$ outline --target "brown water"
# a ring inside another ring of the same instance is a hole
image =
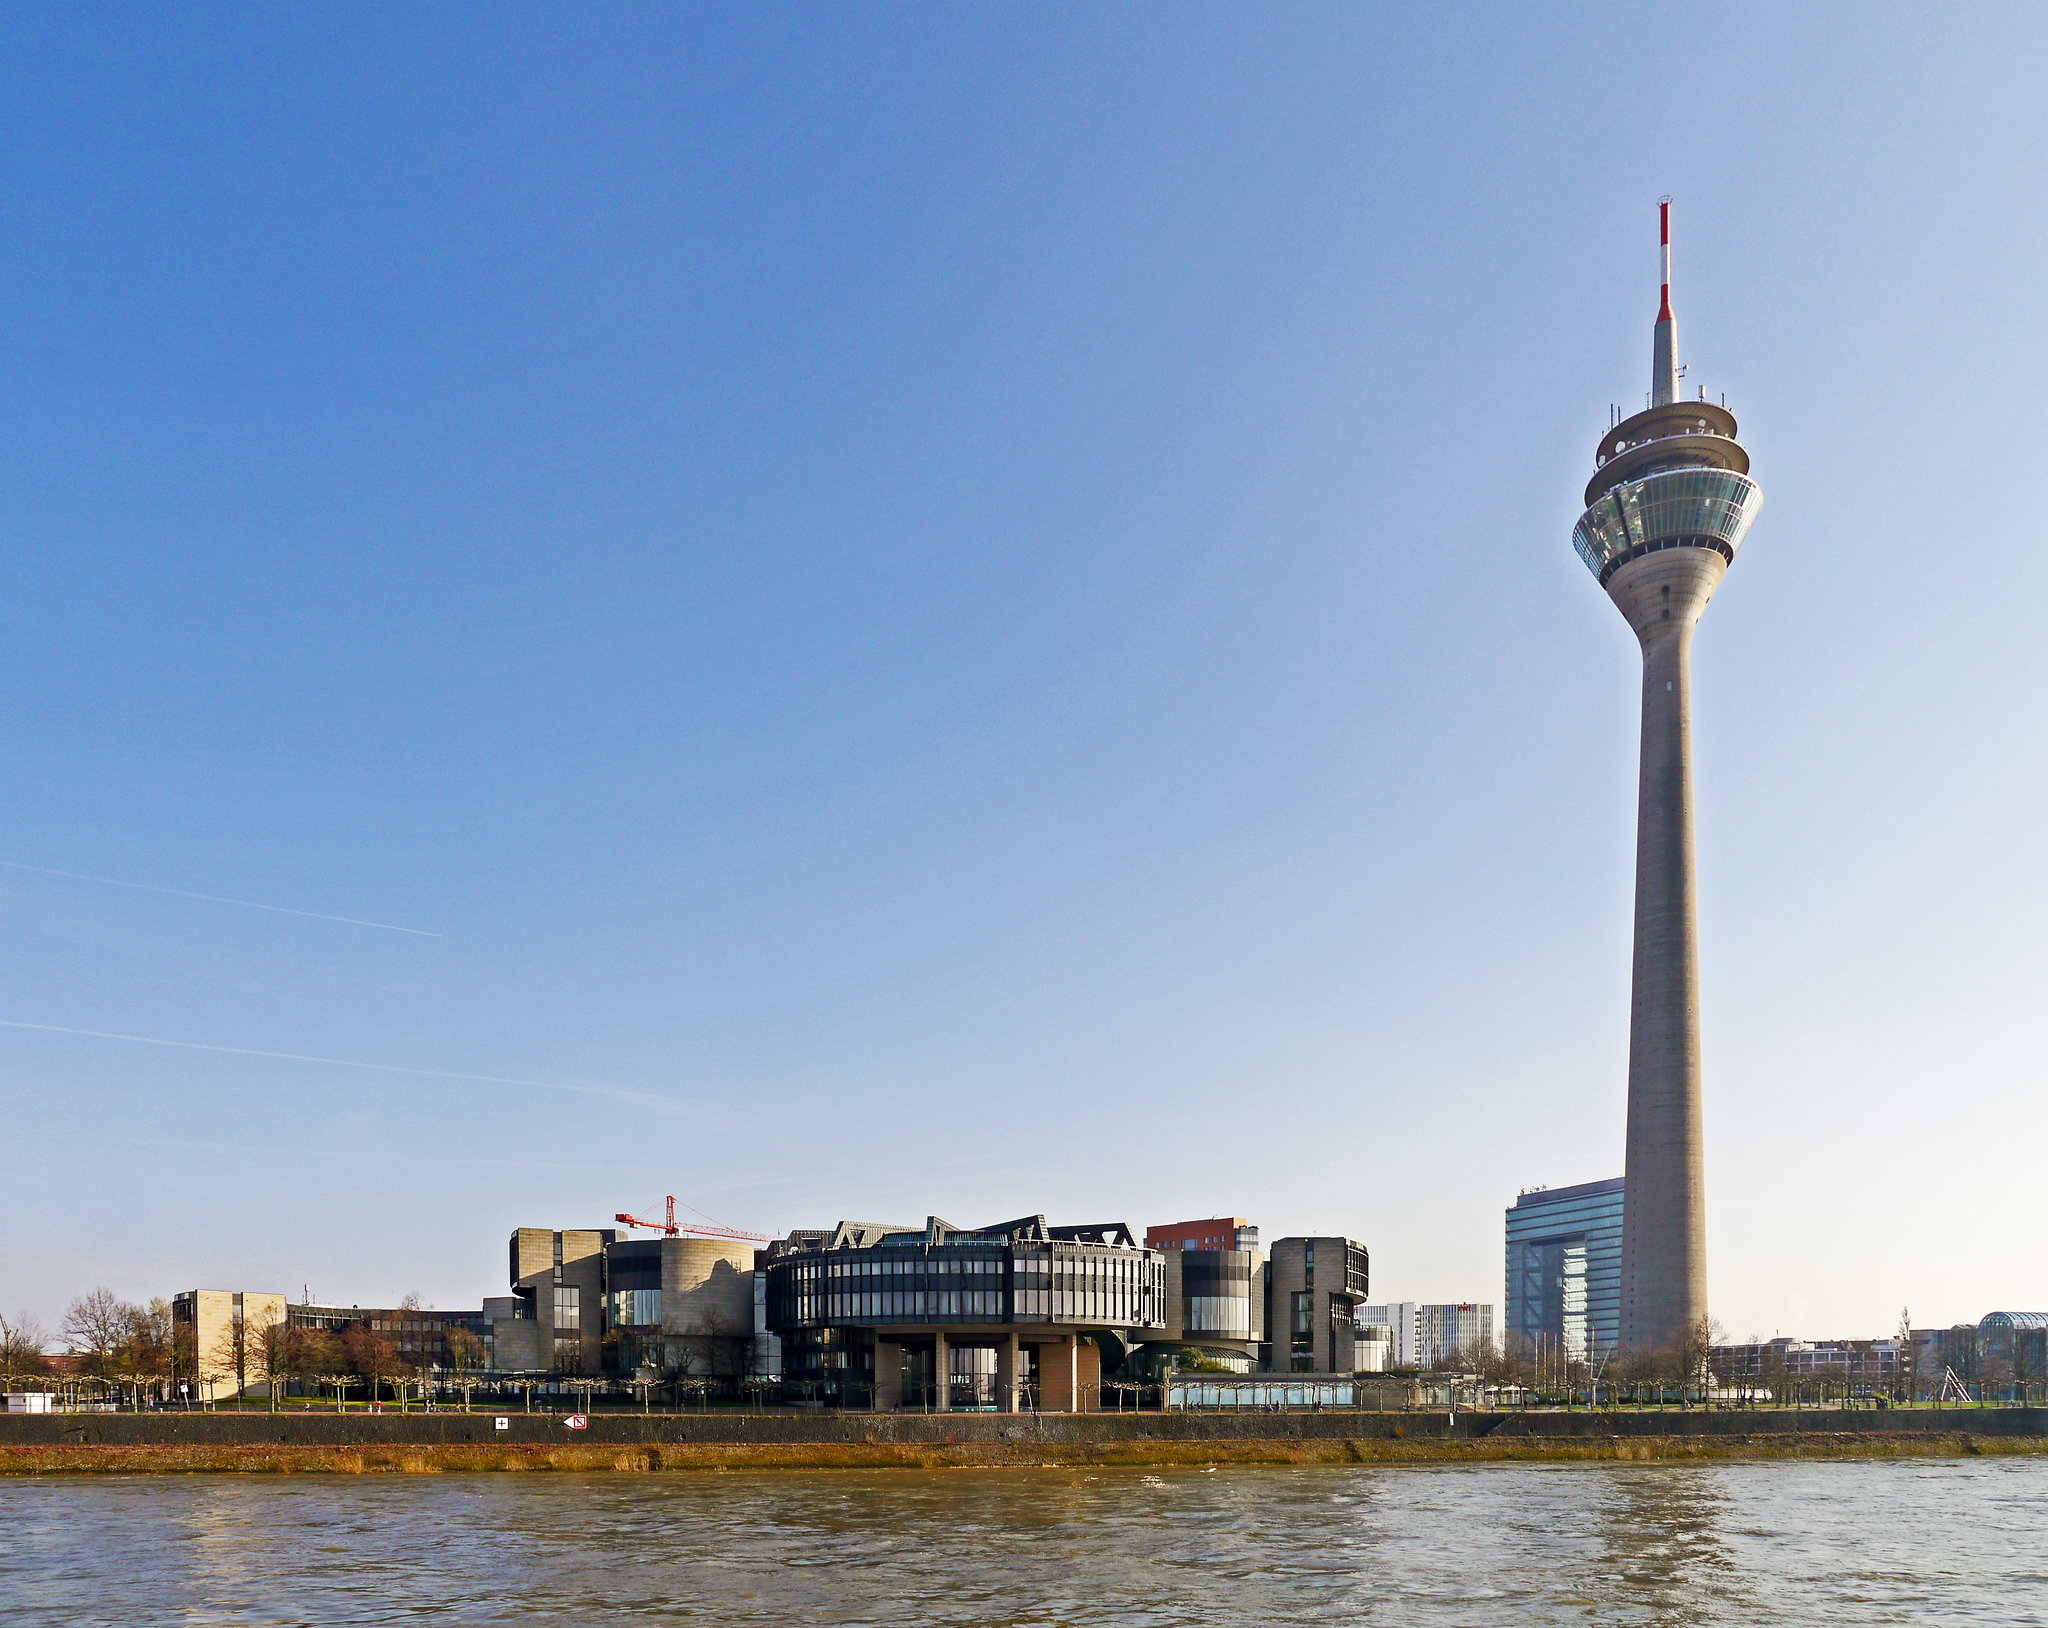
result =
[[[1521,1467],[799,1473],[699,1475],[86,1478],[0,1482],[0,1617],[12,1628],[46,1624],[688,1623],[938,1625],[1619,1624],[2041,1623],[2048,1620],[2048,1462],[1969,1461]]]

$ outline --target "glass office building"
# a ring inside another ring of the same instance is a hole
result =
[[[1524,1192],[1506,1212],[1506,1266],[1507,1338],[1528,1353],[1561,1352],[1573,1360],[1603,1362],[1613,1353],[1619,1338],[1621,1257],[1624,1179],[1616,1179]]]
[[[1042,1381],[1049,1396],[1064,1382],[1072,1405],[1082,1369],[1097,1375],[1095,1347],[1078,1337],[1098,1330],[1128,1339],[1166,1326],[1166,1268],[1161,1252],[1142,1248],[1125,1226],[1051,1227],[1037,1216],[966,1230],[934,1217],[921,1229],[847,1222],[831,1232],[796,1233],[763,1254],[765,1329],[781,1339],[783,1381],[829,1403],[844,1406],[1012,1407]]]

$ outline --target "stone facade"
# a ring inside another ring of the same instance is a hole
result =
[[[754,1331],[754,1247],[744,1242],[691,1237],[674,1237],[661,1240],[662,1333],[669,1361],[701,1375],[736,1376],[745,1373]]]
[[[530,1317],[510,1321],[530,1320],[536,1326],[531,1332],[501,1327],[503,1320],[494,1320],[495,1367],[516,1371],[515,1356],[539,1356],[534,1368],[577,1374],[596,1374],[602,1371],[604,1267],[603,1248],[617,1236],[609,1230],[520,1228],[511,1236],[511,1285]]]
[[[1275,1241],[1265,1264],[1267,1368],[1279,1372],[1350,1373],[1354,1367],[1353,1326],[1356,1307],[1366,1300],[1369,1288],[1369,1259],[1364,1245],[1344,1237],[1290,1237]]]
[[[173,1297],[173,1320],[181,1332],[189,1328],[199,1399],[221,1399],[263,1389],[267,1382],[260,1340],[261,1330],[287,1322],[286,1301],[282,1293],[192,1290]]]

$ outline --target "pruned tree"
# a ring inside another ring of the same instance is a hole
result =
[[[449,1365],[457,1375],[462,1388],[464,1412],[469,1411],[471,1376],[485,1366],[488,1354],[482,1340],[469,1329],[458,1325],[449,1328],[444,1336]]]

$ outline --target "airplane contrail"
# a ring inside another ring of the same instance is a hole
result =
[[[501,1084],[637,1102],[692,1113],[702,1113],[694,1104],[657,1093],[599,1083],[566,1083],[346,1059],[93,1030],[0,1018],[0,1027],[257,1058],[295,1061],[322,1065],[469,1082]]]
[[[0,860],[0,867],[103,885],[108,885],[313,919],[391,931],[416,936],[440,938],[440,933],[366,919],[346,917],[166,887],[61,870],[18,862]]]

